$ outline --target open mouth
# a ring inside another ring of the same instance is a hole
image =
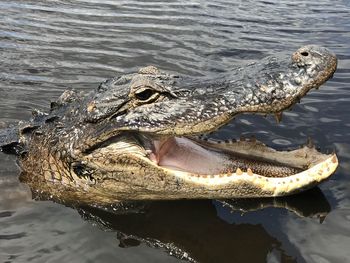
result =
[[[267,178],[293,178],[297,179],[304,176],[320,176],[322,179],[327,177],[333,172],[337,165],[337,158],[335,154],[324,154],[318,151],[312,146],[305,146],[299,149],[288,151],[277,151],[254,139],[242,139],[238,141],[231,140],[223,141],[217,141],[193,137],[189,138],[183,137],[172,137],[161,140],[154,141],[154,148],[149,153],[149,159],[155,164],[164,169],[172,170],[176,174],[176,171],[188,174],[185,178],[204,183],[206,181],[219,184],[226,182],[228,177],[257,176]]]
[[[336,170],[338,163],[336,154],[323,154],[310,145],[304,146],[296,150],[284,151],[278,151],[254,139],[243,139],[236,141],[216,141],[204,139],[197,137],[168,137],[153,139],[146,135],[134,134],[124,134],[124,139],[120,138],[114,140],[100,150],[104,152],[120,151],[123,147],[125,152],[133,155],[166,174],[178,179],[175,180],[187,183],[195,187],[215,190],[228,188],[239,185],[243,187],[258,188],[260,192],[265,192],[270,196],[277,196],[286,195],[305,190],[328,178]]]
[[[215,190],[238,185],[254,187],[273,196],[287,195],[310,188],[329,177],[336,169],[338,165],[337,155],[333,154],[324,154],[316,150],[314,146],[308,145],[295,150],[287,151],[278,151],[254,139],[242,139],[238,141],[216,141],[191,137],[170,137],[153,141],[153,147],[147,151],[147,159],[159,168],[181,180],[191,184]]]

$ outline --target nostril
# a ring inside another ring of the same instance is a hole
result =
[[[301,55],[306,57],[307,55],[308,57],[309,53],[305,51],[300,53]]]

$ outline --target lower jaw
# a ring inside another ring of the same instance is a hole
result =
[[[297,189],[306,188],[315,185],[321,181],[327,179],[335,170],[338,164],[337,158],[335,154],[326,155],[319,152],[315,148],[304,147],[300,149],[291,151],[277,151],[264,145],[260,142],[254,141],[240,141],[233,143],[214,143],[191,138],[180,138],[174,137],[161,141],[163,142],[155,141],[156,151],[152,152],[153,158],[151,158],[158,166],[182,180],[198,185],[213,187],[228,187],[232,185],[246,184],[273,192],[273,195],[284,195],[294,191],[293,189]]]
[[[292,175],[284,177],[268,177],[247,171],[240,170],[233,173],[223,173],[206,175],[202,174],[197,174],[166,168],[168,167],[159,167],[174,177],[177,185],[176,198],[184,192],[191,193],[183,198],[213,198],[217,199],[228,198],[250,198],[273,197],[284,196],[293,194],[304,191],[316,186],[321,182],[329,178],[330,175],[335,172],[338,165],[337,155],[333,154],[324,160],[308,169]]]

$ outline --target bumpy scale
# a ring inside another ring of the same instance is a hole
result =
[[[277,151],[256,140],[216,142],[198,137],[199,134],[213,132],[230,121],[236,115],[242,113],[276,114],[277,120],[281,120],[282,112],[298,101],[311,89],[317,88],[330,78],[336,70],[337,62],[336,56],[327,49],[316,46],[304,46],[288,57],[268,57],[258,62],[218,75],[215,79],[199,78],[184,78],[163,72],[152,66],[142,68],[139,72],[110,79],[104,82],[94,91],[84,96],[71,90],[64,92],[60,98],[52,104],[49,114],[36,112],[31,121],[0,131],[0,145],[3,151],[17,154],[23,171],[21,179],[29,184],[33,190],[64,200],[74,200],[87,203],[106,204],[122,200],[202,198],[264,197],[288,195],[313,187],[330,176],[339,164],[335,154],[322,154],[312,147],[305,147],[292,151]]]

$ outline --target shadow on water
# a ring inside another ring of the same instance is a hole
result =
[[[271,253],[277,253],[282,262],[293,262],[297,260],[291,256],[296,252],[285,250],[285,246],[290,248],[290,244],[286,245],[278,238],[270,234],[262,224],[238,223],[229,223],[218,216],[217,205],[222,206],[231,213],[239,212],[248,213],[269,207],[284,208],[301,217],[318,217],[322,220],[330,211],[331,207],[320,189],[316,188],[298,195],[281,198],[229,200],[225,201],[197,200],[140,202],[119,204],[111,208],[102,208],[87,206],[74,206],[83,218],[91,223],[100,225],[103,229],[116,231],[120,247],[126,247],[137,246],[144,242],[152,247],[165,249],[169,254],[181,259],[196,262],[265,262]]]

